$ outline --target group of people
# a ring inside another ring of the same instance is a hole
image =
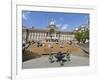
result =
[[[62,44],[56,43],[58,44],[60,48],[64,48],[64,44]],[[49,48],[53,48],[53,44],[50,44],[49,42],[48,47]]]
[[[49,59],[50,63],[56,62],[60,62],[61,66],[65,65],[64,64],[64,62],[71,61],[70,57],[70,53],[68,52],[64,53],[60,52],[56,53],[52,53],[49,55]]]
[[[42,43],[38,42],[37,43],[37,47],[42,47]]]

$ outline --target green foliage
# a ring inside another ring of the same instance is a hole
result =
[[[80,44],[80,42],[85,43],[86,39],[90,40],[89,39],[89,30],[85,30],[85,31],[78,32],[80,31],[76,32],[75,33],[75,37],[78,41]]]
[[[89,41],[89,30],[87,30],[86,33],[86,37]]]
[[[81,36],[82,36],[80,32],[76,32],[75,34],[75,38],[78,40],[79,44],[81,40]]]

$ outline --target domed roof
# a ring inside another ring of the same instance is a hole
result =
[[[52,18],[50,22],[49,23],[48,27],[47,28],[48,30],[53,29],[55,29],[57,32],[58,29],[56,25],[56,21]]]

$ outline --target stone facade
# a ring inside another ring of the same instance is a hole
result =
[[[50,22],[50,23],[46,29],[42,30],[37,29],[33,28],[27,28],[27,29],[23,27],[22,32],[22,38],[23,42],[26,42],[31,41],[29,42],[33,41],[37,41],[48,42],[61,42],[59,41],[63,42],[70,41],[74,41],[75,40],[74,35],[74,33],[72,32],[66,32],[58,30],[58,29],[54,22]]]

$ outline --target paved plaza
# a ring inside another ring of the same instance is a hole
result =
[[[49,56],[46,55],[41,57],[40,58],[28,60],[28,61],[23,62],[23,69],[27,69],[38,68],[46,68],[57,67],[61,67],[59,63],[59,62],[50,63],[48,59]],[[80,66],[89,66],[89,57],[87,56],[79,56],[71,55],[71,61],[65,62],[63,67],[74,67],[77,66],[75,67]]]
[[[25,69],[40,68],[45,68],[58,67],[62,67],[59,62],[56,62],[56,61],[52,63],[49,62],[49,55],[47,54],[48,55],[43,55],[42,54],[50,53],[50,51],[57,52],[62,51],[60,52],[65,52],[69,49],[70,50],[70,54],[71,56],[70,57],[71,61],[68,61],[64,62],[63,68],[64,67],[72,67],[77,66],[75,67],[80,66],[89,66],[89,54],[85,53],[78,45],[72,45],[64,44],[64,47],[62,48],[59,47],[59,44],[55,44],[54,42],[53,47],[54,48],[48,48],[48,44],[46,42],[45,46],[39,47],[36,46],[36,44],[32,44],[26,49],[36,53],[41,54],[42,56],[34,59],[30,59],[26,61],[25,60],[22,64],[22,68]]]

